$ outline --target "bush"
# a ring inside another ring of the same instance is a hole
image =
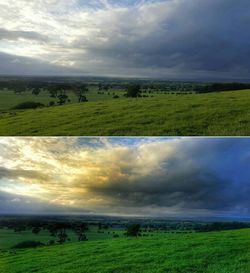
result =
[[[134,98],[141,97],[141,89],[140,85],[130,85],[127,90],[127,92],[126,96],[129,97]]]
[[[54,240],[50,240],[48,243],[48,245],[51,245],[49,246],[54,245],[55,245],[55,241]]]
[[[140,236],[140,232],[141,226],[138,224],[132,224],[128,226],[127,225],[126,235],[129,236],[136,236],[134,237]]]
[[[115,99],[119,99],[119,96],[118,95],[114,95],[113,98]]]
[[[25,241],[17,244],[13,247],[11,248],[17,249],[32,248],[34,248],[44,246],[44,244],[38,241]]]
[[[21,103],[15,106],[13,109],[17,110],[26,109],[34,109],[42,107],[45,107],[45,105],[37,102],[24,102],[22,103]]]

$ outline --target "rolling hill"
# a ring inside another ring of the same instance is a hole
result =
[[[98,272],[103,273],[108,273],[112,272],[121,273],[130,272],[157,273],[161,272],[180,273],[250,273],[250,229],[233,231],[204,233],[174,234],[157,235],[154,237],[149,237],[114,239],[79,243],[75,243],[58,246],[45,247],[36,249],[12,251],[4,251],[0,253],[0,272],[17,273],[29,273],[33,272],[42,273],[94,273]]]
[[[165,95],[152,98],[126,99],[76,104],[39,109],[35,110],[15,111],[5,111],[0,114],[0,136],[8,136],[73,136],[151,136],[240,136],[246,136],[250,134],[250,92],[248,91],[238,91],[218,93],[202,94],[176,95]]]

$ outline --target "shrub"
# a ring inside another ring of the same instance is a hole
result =
[[[140,236],[140,232],[141,226],[138,224],[132,224],[128,226],[127,225],[126,235],[129,236],[136,236],[134,237]]]
[[[134,85],[131,85],[128,87],[126,96],[129,97],[135,98],[140,97],[141,97],[141,89],[140,85],[136,85],[138,84]]]
[[[22,103],[21,103],[15,106],[14,108],[15,110],[28,109],[34,109],[42,107],[45,107],[45,105],[37,102],[24,102]]]
[[[13,247],[11,248],[17,249],[32,248],[34,248],[44,246],[44,244],[38,241],[25,241],[17,244]]]
[[[55,243],[55,241],[54,240],[50,240],[48,243],[48,245],[54,245]]]

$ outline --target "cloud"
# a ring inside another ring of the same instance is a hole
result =
[[[43,42],[45,42],[49,39],[47,37],[43,35],[33,31],[12,31],[2,28],[0,28],[0,39],[13,40],[23,39],[32,40]]]
[[[30,198],[36,203],[46,204],[50,207],[56,206],[69,212],[76,212],[90,211],[94,213],[156,215],[192,215],[196,214],[205,215],[249,215],[250,173],[248,166],[250,159],[250,143],[248,139],[194,139],[190,138],[170,139],[165,138],[155,139],[146,138],[136,139],[95,138],[91,139],[79,138],[7,138],[0,141],[0,189],[3,193],[15,195],[11,200],[21,198]]]
[[[134,162],[131,158],[119,159],[119,162],[129,162],[130,168],[124,167],[126,175],[121,175],[117,178],[103,184],[95,184],[90,186],[91,191],[115,200],[114,203],[127,207],[131,206],[133,209],[140,207],[165,209],[170,208],[176,211],[195,210],[204,210],[217,212],[222,211],[244,210],[248,208],[250,204],[247,198],[250,188],[248,180],[249,172],[246,172],[247,164],[241,163],[240,167],[232,168],[234,160],[242,161],[241,156],[232,158],[230,162],[226,162],[222,172],[220,161],[232,155],[232,151],[236,144],[234,141],[196,140],[195,144],[190,141],[183,141],[164,143],[142,146],[135,153],[137,154],[133,156]],[[229,177],[230,167],[238,174],[237,178],[233,179]],[[246,177],[242,178],[238,171],[244,172]],[[138,160],[138,153],[143,162]],[[152,162],[148,156],[154,157]],[[246,145],[242,143],[242,147],[236,149],[240,149]],[[192,148],[188,148],[189,144]]]
[[[171,78],[226,78],[230,79],[247,78],[250,72],[249,61],[249,35],[248,26],[250,15],[250,3],[246,0],[220,0],[216,1],[198,0],[135,1],[131,0],[117,1],[105,0],[87,1],[83,0],[57,1],[50,0],[33,2],[26,0],[15,1],[11,0],[0,3],[0,23],[7,29],[0,31],[0,49],[2,53],[32,58],[36,67],[36,60],[64,67],[66,74],[70,68],[83,73],[87,70],[92,74],[101,75],[162,77]]]
[[[2,167],[0,167],[0,179],[6,178],[11,179],[16,179],[25,178],[26,182],[30,180],[34,181],[37,180],[40,182],[43,181],[48,181],[49,179],[49,177],[41,172],[37,172],[33,170],[17,169],[10,169]]]
[[[26,76],[33,75],[37,76],[44,75],[79,75],[81,72],[73,68],[69,68],[63,65],[49,64],[46,62],[41,60],[37,60],[32,58],[19,56],[17,55],[13,55],[4,53],[0,53],[0,68],[1,74],[6,75],[22,75]],[[88,74],[87,70],[84,74]]]

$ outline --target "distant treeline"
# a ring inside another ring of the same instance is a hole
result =
[[[250,89],[250,83],[238,83],[234,82],[236,83],[216,83],[203,85],[199,85],[195,87],[195,91],[198,93],[204,93],[217,92],[230,91],[239,90],[243,90]]]
[[[141,87],[142,92],[162,92],[166,93],[177,92],[190,92],[203,93],[218,92],[236,90],[241,90],[250,89],[250,83],[230,82],[232,83],[209,83],[195,82],[151,80],[115,80],[103,79],[95,80],[91,79],[59,78],[20,78],[0,78],[0,90],[3,89],[13,90],[17,93],[21,93],[27,90],[36,90],[38,89],[51,91],[56,90],[62,90],[67,91],[81,89],[82,87],[95,88],[100,91],[120,90],[125,91],[132,85],[137,85]]]
[[[19,232],[31,229],[35,231],[38,229],[48,230],[53,233],[52,231],[64,228],[69,229],[75,230],[80,226],[87,230],[91,226],[100,229],[110,229],[115,228],[122,229],[126,229],[127,226],[131,224],[140,224],[142,230],[146,231],[150,230],[167,231],[190,231],[203,232],[218,231],[239,229],[246,228],[250,228],[250,222],[211,222],[193,221],[163,220],[127,219],[87,219],[89,218],[83,219],[76,217],[53,217],[53,219],[49,217],[0,217],[0,229],[5,228],[14,230],[15,232]]]
[[[222,231],[229,230],[239,229],[250,228],[250,223],[238,222],[213,222],[215,223],[210,223],[198,226],[195,227],[195,231],[202,232]]]

